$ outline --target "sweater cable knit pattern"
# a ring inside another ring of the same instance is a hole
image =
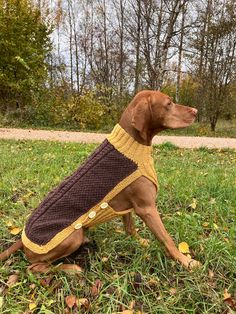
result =
[[[133,209],[118,212],[110,207],[109,202],[114,197],[126,187],[141,176],[145,176],[149,179],[157,186],[157,180],[151,155],[152,151],[151,146],[142,145],[138,143],[117,124],[110,135],[107,138],[91,155],[84,164],[77,169],[74,174],[65,179],[60,185],[47,195],[47,196],[35,210],[30,217],[23,231],[22,238],[24,245],[34,252],[39,254],[43,254],[48,252],[55,247],[65,239],[74,231],[82,227],[87,228],[125,214]]]

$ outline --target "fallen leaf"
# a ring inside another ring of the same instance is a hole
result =
[[[33,302],[29,303],[29,309],[30,311],[34,310],[37,306],[37,304]]]
[[[115,232],[117,233],[124,234],[124,230],[120,228],[115,228]]]
[[[196,209],[197,203],[197,201],[194,197],[192,201],[193,202],[189,205],[192,209]]]
[[[158,285],[159,282],[155,279],[151,278],[148,282],[148,284],[150,287],[154,287]]]
[[[224,301],[231,309],[235,311],[236,309],[236,301],[228,291],[226,288],[224,291]]]
[[[204,227],[208,227],[209,225],[209,223],[207,222],[205,222],[201,225]]]
[[[70,309],[73,308],[73,307],[76,303],[76,297],[73,295],[68,295],[70,296],[66,296],[65,301],[66,304]]]
[[[108,261],[108,257],[104,257],[100,260],[102,260],[102,262],[107,262]]]
[[[50,285],[52,279],[50,276],[42,279],[40,279],[40,284],[44,287],[46,287]]]
[[[96,296],[99,294],[102,286],[102,282],[98,279],[96,279],[94,284],[91,289],[91,295],[95,297]]]
[[[5,222],[7,227],[9,228],[13,227],[13,223],[10,221],[6,221],[8,222]]]
[[[175,295],[177,293],[177,289],[175,288],[170,288],[169,291],[171,295]]]
[[[87,309],[89,309],[90,305],[90,303],[88,299],[86,298],[79,298],[81,299],[77,299],[76,302],[77,306],[80,306],[78,305],[85,307]]]
[[[219,228],[217,224],[215,223],[213,223],[213,226],[215,230],[218,230]]]
[[[231,294],[229,293],[227,289],[224,289],[224,292],[223,297],[224,295],[224,300],[228,300],[226,299],[231,298]]]
[[[144,247],[148,247],[150,244],[150,240],[148,239],[142,238],[140,238],[138,239],[140,244]]]
[[[14,285],[14,284],[18,282],[19,276],[18,274],[12,274],[14,275],[10,275],[7,282],[8,287],[10,287]]]
[[[132,310],[126,310],[122,311],[122,314],[134,314],[134,311]]]
[[[1,295],[0,298],[0,309],[3,307],[4,299]]]
[[[215,275],[213,271],[211,270],[209,270],[208,275],[208,276],[211,280],[214,276]]]
[[[212,288],[216,288],[217,284],[215,280],[214,279],[215,275],[213,271],[211,270],[209,270],[208,275],[209,278],[208,283]]]
[[[34,290],[36,288],[36,284],[33,283],[28,287],[32,290]]]
[[[61,270],[72,274],[78,274],[80,275],[83,270],[81,267],[75,264],[71,265],[73,264],[63,264],[63,268],[61,268]],[[58,268],[60,269],[60,264]]]
[[[135,306],[135,300],[134,300],[130,302],[129,307],[130,310],[133,310]]]
[[[189,249],[189,245],[185,242],[181,242],[178,246],[180,252],[183,253],[190,253]]]
[[[15,227],[11,229],[10,232],[11,234],[15,235],[19,234],[22,230],[22,229],[18,227]]]

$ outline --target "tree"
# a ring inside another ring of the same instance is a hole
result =
[[[199,102],[201,101],[200,113],[208,118],[211,126],[211,130],[215,131],[216,125],[219,117],[225,113],[230,111],[233,104],[231,94],[232,84],[235,84],[236,66],[235,68],[236,45],[236,3],[232,0],[225,2],[218,0],[207,0],[206,7],[199,10],[199,29],[196,33],[193,45],[197,54],[194,61],[195,66],[194,71],[195,77],[199,84],[198,92],[199,98]]]
[[[32,104],[36,98],[38,93],[45,87],[48,75],[46,59],[52,48],[50,37],[51,30],[43,21],[39,9],[33,6],[29,0],[0,0],[0,27],[1,31],[0,38],[0,104],[2,110],[7,110],[11,108],[18,108],[23,109]]]

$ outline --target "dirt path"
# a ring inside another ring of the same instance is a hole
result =
[[[30,129],[1,128],[0,128],[0,138],[5,139],[20,139],[39,140],[62,141],[74,142],[93,143],[98,143],[102,142],[105,138],[107,134],[89,133],[80,132],[62,131],[34,130]],[[198,148],[203,146],[210,148],[227,148],[236,149],[236,139],[232,138],[223,138],[201,137],[194,137],[172,136],[155,136],[153,143],[155,144],[159,144],[167,142],[171,142],[179,147],[186,148]]]

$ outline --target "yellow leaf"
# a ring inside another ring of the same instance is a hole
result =
[[[185,242],[181,242],[178,246],[180,252],[183,253],[190,253],[189,249],[189,245]]]
[[[16,235],[20,233],[22,229],[17,227],[14,227],[14,228],[10,230],[10,233],[14,235]]]
[[[194,198],[193,197],[192,204],[191,202],[190,206],[192,209],[196,209],[197,204],[197,200]]]
[[[30,303],[29,304],[29,310],[34,310],[37,306],[37,304],[32,302]]]
[[[231,294],[227,292],[229,291],[226,289],[224,289],[224,292],[223,297],[224,295],[224,300],[226,300],[230,298],[231,298]]]
[[[11,221],[7,221],[6,224],[7,227],[9,228],[13,227],[13,223]]]
[[[0,310],[3,306],[4,300],[2,296],[0,296]]]
[[[205,222],[201,225],[204,227],[208,227],[209,225],[209,223],[207,222]]]
[[[215,230],[218,230],[219,228],[217,224],[213,223],[213,226]]]
[[[140,238],[138,239],[140,244],[144,247],[148,247],[150,244],[150,240],[144,238]]]
[[[115,228],[115,232],[118,233],[119,233],[123,234],[124,232],[124,230],[120,228]]]

